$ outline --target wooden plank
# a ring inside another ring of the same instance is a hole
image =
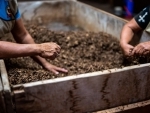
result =
[[[3,99],[5,103],[5,106],[7,113],[14,113],[13,102],[12,101],[11,90],[9,84],[8,77],[5,65],[3,60],[0,60],[0,63],[1,77],[3,89],[2,93]]]
[[[6,113],[5,102],[4,101],[3,92],[3,88],[1,80],[1,75],[0,78],[0,113]]]
[[[120,106],[113,108],[105,110],[94,112],[91,113],[149,113],[150,109],[150,100],[145,101],[139,102],[132,104],[121,106]]]
[[[99,72],[97,72],[85,74],[73,76],[49,80],[23,84],[23,89],[24,93],[23,94],[18,92],[18,90],[14,91],[14,98],[17,112],[19,113],[25,110],[26,113],[38,112],[47,113],[51,112],[54,113],[60,113],[60,111],[66,113],[74,113],[89,112],[101,110],[111,108],[118,106],[123,105],[139,102],[144,100],[150,98],[150,75],[149,77],[150,69],[149,64],[145,64],[144,66],[136,66],[132,67],[129,71],[129,67],[117,70],[113,69],[109,71]]]
[[[3,96],[3,85],[2,85],[2,81],[1,81],[2,79],[1,79],[1,74],[2,74],[2,72],[0,68],[0,113],[6,113],[5,102],[4,102],[4,96]],[[0,64],[1,65],[1,64]],[[1,67],[1,66],[0,67]]]

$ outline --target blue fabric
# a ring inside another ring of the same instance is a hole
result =
[[[6,0],[0,0],[0,18],[4,20],[9,21],[13,20],[15,19],[13,18],[18,19],[21,17],[19,10],[16,11],[18,12],[12,12],[10,8],[10,12],[11,12],[13,13],[8,13],[9,2]],[[17,6],[17,5],[16,4],[16,6]],[[9,14],[10,14],[10,15],[9,16]]]
[[[125,6],[125,16],[133,16],[134,10],[133,12],[134,6],[134,1],[132,0],[124,0]]]

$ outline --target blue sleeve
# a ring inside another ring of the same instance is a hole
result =
[[[15,15],[15,19],[17,20],[17,19],[21,18],[21,15],[18,8],[17,11]]]

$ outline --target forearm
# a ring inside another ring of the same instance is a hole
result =
[[[15,36],[17,35],[13,35],[14,38],[17,43],[26,44],[35,44],[34,40],[33,39],[30,34],[26,31],[26,32],[21,35]]]
[[[41,57],[37,55],[33,56],[31,56],[32,59],[42,66],[45,67],[45,66],[43,65],[47,63],[46,59]],[[26,34],[23,38],[23,40],[20,40],[19,43],[24,43],[31,44],[35,44],[35,43],[30,34]]]
[[[132,39],[134,35],[134,32],[133,31],[129,26],[125,25],[122,30],[121,34],[120,43],[121,45],[125,44],[129,44]]]
[[[48,63],[46,59],[41,57],[38,55],[33,55],[35,56],[31,56],[31,58],[43,67],[45,68],[47,66],[44,66]],[[32,44],[36,44],[35,43],[33,39],[30,34],[26,33],[28,34],[24,35],[23,40],[17,41],[20,43]]]
[[[129,44],[133,37],[135,33],[136,33],[141,30],[143,29],[138,25],[138,24],[134,18],[132,20],[125,24],[123,28],[121,33],[120,44],[122,46],[125,44]]]
[[[53,43],[47,43],[39,44],[35,44],[34,40],[32,38],[25,28],[23,24],[21,19],[17,19],[19,20],[16,20],[14,27],[12,30],[12,32],[13,36],[17,43],[21,43],[24,48],[23,44],[24,45],[41,45],[39,46],[40,52],[40,54],[32,54],[33,51],[31,50],[35,47],[31,48],[26,47],[26,49],[19,50],[17,51],[16,49],[15,53],[11,53],[11,56],[9,52],[13,51],[11,50],[13,46],[12,44],[7,50],[6,54],[9,54],[10,56],[10,57],[15,55],[16,53],[16,56],[19,56],[20,54],[27,55],[31,56],[35,61],[41,65],[46,69],[53,72],[53,73],[58,74],[60,70],[60,72],[66,72],[68,71],[62,68],[60,68],[51,64],[48,63],[50,62],[47,62],[45,58],[48,58],[53,60],[57,55],[60,51],[60,47],[57,44]],[[18,53],[18,51],[25,51],[22,53]],[[14,45],[14,47],[18,49],[18,47],[15,47]],[[35,49],[34,52],[36,51]],[[4,50],[3,52],[5,52]],[[14,49],[13,50],[14,52]],[[29,52],[30,51],[32,52]]]
[[[31,58],[44,68],[45,68],[47,63],[49,63],[46,59],[41,57],[37,55],[38,56],[31,56]]]
[[[40,48],[35,44],[18,44],[10,42],[0,41],[0,58],[5,58],[18,57],[29,56],[38,55],[40,52]]]

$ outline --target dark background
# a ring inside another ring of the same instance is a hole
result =
[[[123,7],[124,5],[124,0],[76,0],[87,4],[88,4],[103,10],[108,12],[110,13],[114,13],[113,11],[115,6],[119,6]],[[134,4],[134,6],[133,13],[136,14],[140,12],[143,8],[149,5],[150,5],[150,0],[133,0]],[[38,0],[17,0],[20,1],[40,1]]]
[[[87,3],[90,5],[93,5],[95,3],[96,4],[97,2],[97,6],[99,3],[99,5],[106,4],[110,6],[110,8],[112,8],[116,6],[120,6],[123,7],[124,5],[124,0],[77,0],[79,1]],[[139,12],[145,7],[149,5],[150,5],[150,0],[133,0],[134,4],[134,12],[135,14]]]

